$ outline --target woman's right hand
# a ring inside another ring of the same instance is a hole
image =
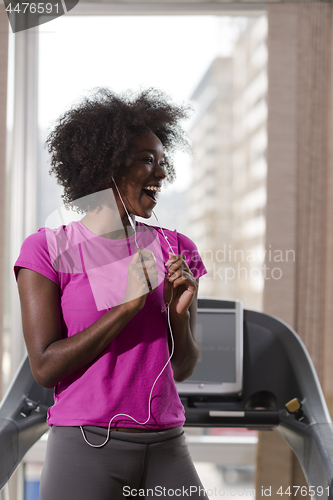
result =
[[[158,286],[158,274],[155,257],[151,251],[147,249],[138,249],[134,255],[128,268],[126,292],[122,304],[127,303],[130,308],[139,311],[144,307],[147,295]]]
[[[69,337],[64,337],[62,318],[59,286],[48,278],[30,269],[20,268],[18,275],[18,286],[21,303],[23,331],[26,343],[33,375],[39,384],[47,388],[53,387],[60,381],[94,361],[123,329],[144,305],[148,291],[148,286],[139,252],[134,255],[128,270],[127,288],[124,303],[114,307],[85,329],[78,332]],[[157,287],[157,272],[152,252],[141,250],[149,278],[153,287]]]

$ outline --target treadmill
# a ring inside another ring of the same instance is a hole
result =
[[[238,392],[206,391],[206,383],[196,390],[188,390],[188,384],[179,390],[186,416],[185,426],[206,427],[240,427],[261,430],[274,430],[282,436],[297,455],[307,481],[316,500],[333,500],[333,425],[313,363],[303,343],[294,330],[281,320],[263,313],[244,310],[242,324],[242,341],[238,346],[242,363],[242,387]],[[48,429],[46,422],[47,410],[53,403],[53,390],[42,388],[33,378],[27,356],[22,362],[12,383],[0,404],[0,490],[3,488],[28,450]],[[237,307],[237,301],[228,301],[217,299],[203,298],[198,300],[198,319],[203,310],[206,314],[203,337],[210,334],[210,329],[216,329],[216,317],[213,310],[231,311]]]

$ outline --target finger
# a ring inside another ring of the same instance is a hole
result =
[[[178,284],[184,284],[186,283],[190,285],[191,285],[197,282],[196,281],[192,273],[186,272],[188,271],[179,270],[171,276],[169,278],[169,282],[173,283],[173,285],[176,281]],[[180,280],[182,281],[180,283],[179,279]]]
[[[159,273],[158,272],[156,268],[146,268],[146,272],[148,277],[149,277],[150,281],[151,279],[155,279],[155,277],[157,277]]]
[[[170,265],[175,262],[179,260],[186,262],[186,256],[182,254],[176,255],[169,254],[169,259],[166,263],[166,265]]]
[[[142,260],[155,260],[155,258],[153,252],[147,249],[144,249],[138,248],[133,256],[132,260],[130,261],[134,263],[139,262]]]
[[[150,274],[149,272],[149,277],[151,285],[151,286],[153,290],[157,288],[159,284],[158,277],[158,275],[154,273],[155,274]]]
[[[173,289],[175,289],[180,286],[184,287],[188,292],[195,293],[196,289],[197,291],[197,286],[196,282],[186,280],[186,278],[182,277],[180,277],[172,283],[171,284]]]
[[[144,260],[142,253],[143,251],[139,248],[136,253],[134,255],[128,267],[129,271],[130,270],[138,271],[139,269],[143,269],[147,267],[152,267],[157,264],[156,263],[155,259],[152,253],[153,252],[150,252],[146,255],[148,259],[149,260]]]
[[[155,267],[151,267],[149,268],[145,267],[144,263],[139,262],[130,268],[130,274],[133,278],[134,280],[137,279],[141,279],[147,276],[150,280],[152,276],[158,276],[158,271]]]
[[[130,264],[135,264],[139,262],[141,262],[142,259],[141,254],[142,250],[140,249],[138,249],[135,253],[132,259]]]
[[[144,264],[147,269],[156,269],[156,262],[154,260],[150,259],[151,260],[143,261],[142,264]]]
[[[184,277],[189,283],[193,283],[194,279],[195,281],[193,274],[190,272],[188,272],[185,270],[180,269],[171,275],[168,279],[171,283],[175,282],[177,279],[182,278]]]
[[[182,260],[186,262],[186,258],[185,255],[181,254],[176,255],[174,254],[169,253],[169,258],[167,262],[165,264],[167,267],[171,265],[177,261],[180,260]]]
[[[129,290],[131,290],[136,293],[141,290],[146,289],[144,290],[148,291],[147,287],[148,285],[146,276],[142,268],[141,269],[138,273],[131,274],[129,285]]]
[[[148,268],[147,270],[150,277],[160,276],[159,275],[160,273],[158,271],[155,267],[153,268]]]
[[[178,256],[174,254],[171,254],[169,251],[169,257],[168,261],[164,264],[167,266],[171,265],[172,263],[176,261]]]
[[[175,271],[171,273],[170,273],[169,277],[169,281],[172,282],[176,280],[178,278],[182,276],[183,271],[180,269],[179,269]]]
[[[180,259],[186,260],[186,256],[183,254],[171,254],[169,251],[169,260],[166,262],[170,262]]]
[[[151,261],[149,260],[155,261],[155,257],[153,253],[153,252],[148,249],[140,249],[142,257],[144,261]]]
[[[141,263],[143,270],[143,271],[150,294],[152,291],[152,286],[149,277],[148,272],[146,268],[143,260],[142,259]]]
[[[168,269],[168,274],[170,275],[177,271],[179,269],[183,269],[184,271],[191,272],[185,260],[184,260],[180,258],[178,260],[171,264],[169,268]]]
[[[152,256],[148,254],[146,254],[146,258],[150,259],[150,261],[148,260],[145,261],[141,252],[141,263],[145,277],[148,288],[149,289],[149,293],[152,293],[153,292],[153,288],[148,271],[146,265],[149,261],[150,267],[152,263],[154,265],[155,265],[155,261],[152,260]]]

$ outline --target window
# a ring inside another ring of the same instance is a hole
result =
[[[177,101],[191,100],[194,110],[191,120],[186,124],[194,149],[194,157],[178,154],[176,158],[177,181],[162,192],[156,211],[163,226],[185,233],[195,241],[205,261],[209,273],[201,280],[200,295],[242,299],[246,308],[261,309],[263,282],[261,271],[263,253],[266,162],[266,94],[267,88],[266,67],[267,53],[266,44],[267,24],[265,16],[261,14],[250,18],[219,16],[109,16],[97,17],[68,15],[41,26],[38,39],[38,138],[37,203],[36,228],[44,225],[48,216],[61,205],[61,189],[49,174],[48,155],[43,145],[54,120],[80,96],[84,96],[93,87],[107,86],[118,92],[126,89],[153,86],[163,89]],[[253,482],[256,434],[238,431],[238,440],[248,451],[246,461],[241,457],[232,464],[225,453],[217,465],[206,461],[199,466],[202,478],[208,489],[210,480],[229,489],[235,485],[249,487]],[[216,442],[227,443],[228,429],[206,429],[209,433],[217,435]],[[35,481],[38,467],[28,466],[27,477]],[[202,430],[192,431],[192,440],[200,442]],[[246,258],[252,251],[256,254],[256,261]],[[12,318],[15,313],[16,304],[12,309]],[[28,454],[26,461],[31,462]]]

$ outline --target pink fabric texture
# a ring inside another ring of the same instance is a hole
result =
[[[164,264],[168,259],[170,249],[159,228],[138,223],[137,242],[140,248],[149,248],[154,254],[159,275],[158,285],[152,294],[148,294],[144,308],[130,321],[110,344],[92,363],[58,383],[55,389],[55,403],[48,411],[48,425],[73,426],[85,425],[108,426],[110,419],[118,413],[129,414],[141,423],[147,420],[149,395],[152,385],[169,357],[167,315],[161,312],[164,306],[163,285],[166,268]],[[110,309],[122,301],[126,288],[127,267],[137,249],[134,236],[121,240],[113,240],[95,235],[80,222],[74,222],[54,230],[42,228],[24,241],[19,257],[14,267],[16,277],[20,268],[27,268],[39,273],[56,283],[60,289],[62,317],[62,337],[69,337],[85,329],[95,322]],[[184,424],[184,411],[174,383],[172,370],[170,362],[155,385],[151,400],[151,416],[145,427],[155,429],[175,427]],[[175,231],[163,230],[176,254],[184,254],[187,262],[195,277],[201,277],[206,271],[195,245],[189,238]],[[127,417],[121,416],[113,420],[112,427],[142,427]]]

